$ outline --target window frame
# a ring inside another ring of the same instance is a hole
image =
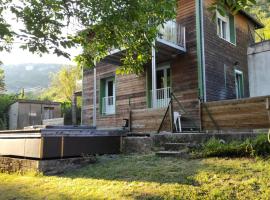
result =
[[[244,98],[244,75],[243,71],[236,69],[234,70],[235,78],[235,85],[236,95],[236,99],[239,99]],[[238,87],[238,83],[237,76],[239,75],[241,76],[242,92],[241,97],[239,94]]]
[[[105,116],[114,115],[116,114],[116,80],[115,76],[109,76],[100,79],[100,83],[99,92],[100,90],[99,99],[99,112],[101,116]],[[114,112],[112,113],[107,113],[109,114],[103,113],[103,99],[104,97],[108,97],[108,83],[109,81],[113,81],[113,85],[114,103]]]
[[[222,16],[217,10],[216,12],[216,22],[217,34],[219,38],[226,41],[235,46],[237,45],[236,30],[235,16],[231,14],[227,13],[225,16]],[[222,25],[221,28],[221,34],[219,34],[219,20],[226,23],[226,38],[222,37],[223,32]]]

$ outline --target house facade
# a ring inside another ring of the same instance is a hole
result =
[[[93,125],[102,128],[120,128],[123,124],[123,119],[130,119],[132,131],[141,132],[154,132],[158,129],[170,100],[171,91],[179,103],[174,105],[174,110],[185,111],[182,115],[186,118],[183,122],[183,128],[200,128],[200,101],[213,101],[249,97],[249,89],[247,55],[247,49],[254,35],[254,30],[263,26],[256,19],[243,11],[235,16],[229,15],[221,16],[218,12],[214,20],[213,15],[208,9],[213,0],[179,0],[176,19],[168,22],[160,30],[161,36],[155,41],[155,48],[152,48],[152,61],[144,67],[144,72],[140,75],[116,75],[115,71],[124,52],[115,50],[93,69],[84,70],[83,81],[82,125]]]

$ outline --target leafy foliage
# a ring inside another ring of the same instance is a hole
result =
[[[259,41],[262,39],[270,40],[270,1],[268,0],[257,0],[257,4],[248,9],[248,11],[254,15],[256,15],[265,26],[265,28],[258,30],[257,31],[259,35],[259,37],[257,34],[257,41]],[[263,38],[260,38],[261,37]]]
[[[77,86],[77,80],[78,82],[81,78],[81,69],[78,67],[70,66],[66,66],[61,68],[61,69],[58,73],[54,74],[52,74],[50,87],[40,96],[41,99],[45,99],[50,100],[62,102],[71,102],[72,100],[72,96],[75,91]]]
[[[0,96],[0,130],[4,130],[8,128],[8,112],[9,106],[17,100],[17,97],[13,95],[7,95],[3,94],[1,95]]]
[[[270,144],[268,140],[267,134],[260,134],[254,139],[247,139],[243,142],[239,141],[234,141],[227,143],[222,140],[219,140],[215,138],[212,138],[205,143],[202,147],[194,151],[196,156],[209,157],[217,156],[218,157],[248,157],[261,156],[265,157],[270,155]]]
[[[0,95],[5,89],[5,81],[4,78],[5,80],[4,70],[0,68]]]

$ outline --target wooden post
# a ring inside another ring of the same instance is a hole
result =
[[[156,91],[157,93],[156,88],[156,57],[155,42],[153,42],[152,51],[152,102],[153,108],[154,108],[158,107],[156,105],[157,95]]]
[[[77,98],[75,92],[72,96],[72,124],[75,125],[77,124]]]
[[[202,124],[202,110],[201,103],[202,103],[200,98],[198,99],[199,107],[199,115],[200,127],[200,131],[201,133],[203,129]]]
[[[93,73],[94,78],[93,83],[94,81],[93,86],[93,127],[96,127],[96,66],[94,66]]]
[[[170,105],[170,124],[171,132],[174,133],[174,113],[173,104],[173,100],[171,100]]]
[[[132,118],[132,114],[131,103],[131,97],[129,97],[129,132],[133,131],[132,130],[132,126],[131,128],[132,125],[132,121],[131,123]]]

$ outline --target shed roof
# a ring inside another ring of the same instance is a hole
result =
[[[26,103],[35,104],[39,104],[54,105],[58,105],[62,104],[59,102],[55,102],[43,100],[30,100],[24,99],[20,99],[15,102],[22,103]]]

